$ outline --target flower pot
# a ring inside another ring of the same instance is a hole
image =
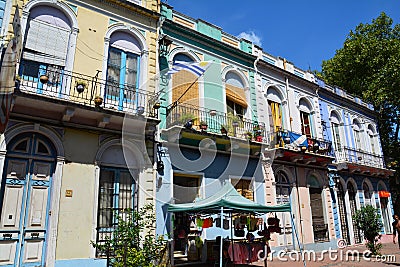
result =
[[[144,114],[145,110],[143,106],[139,106],[137,109],[137,114],[140,115]]]
[[[96,96],[94,100],[94,102],[97,108],[98,107],[103,103],[103,98],[99,96]]]
[[[77,84],[75,88],[78,93],[82,93],[84,91],[85,87],[85,85],[83,84]]]
[[[208,126],[209,125],[200,125],[200,129],[203,130],[207,130]]]
[[[44,84],[46,84],[48,82],[49,78],[47,75],[41,75],[39,78],[40,82]]]
[[[153,106],[154,109],[159,109],[161,106],[160,102],[156,102]]]
[[[220,131],[222,132],[220,133],[226,135],[227,134],[227,130],[223,127],[221,127]]]
[[[262,142],[263,141],[263,137],[261,136],[256,136],[256,141],[258,142]]]

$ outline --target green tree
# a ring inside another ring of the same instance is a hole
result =
[[[334,57],[322,62],[322,72],[318,74],[329,84],[338,86],[350,93],[358,96],[373,104],[375,109],[378,113],[378,125],[384,153],[387,158],[386,161],[388,166],[397,169],[396,175],[399,175],[400,170],[398,164],[400,157],[399,135],[400,127],[400,24],[393,25],[393,20],[384,13],[382,13],[369,24],[359,24],[355,29],[350,32],[345,41],[343,47],[337,50]],[[396,185],[392,182],[392,191]]]
[[[366,247],[370,250],[373,255],[380,255],[379,251],[381,250],[382,244],[378,243],[378,238],[379,240],[381,230],[383,226],[381,222],[380,216],[377,209],[370,205],[366,205],[368,206],[363,207],[359,210],[357,210],[353,217],[356,223],[357,227],[361,230],[363,234],[365,239],[367,240]]]
[[[118,222],[116,229],[112,232],[112,237],[107,239],[104,243],[99,244],[92,241],[92,245],[97,249],[112,256],[111,262],[111,266],[116,267],[142,267],[165,266],[161,263],[166,255],[166,241],[161,237],[155,237],[155,216],[152,205],[146,205],[138,211],[129,209],[115,215]]]

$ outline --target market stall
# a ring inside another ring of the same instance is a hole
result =
[[[260,214],[283,212],[291,212],[290,203],[281,205],[271,206],[267,206],[256,203],[240,195],[231,183],[225,183],[221,189],[215,194],[209,197],[192,203],[176,204],[169,204],[168,211],[173,213],[182,212],[198,214],[203,212],[207,214],[220,214],[221,222],[225,213],[231,213]],[[222,267],[223,255],[223,238],[220,238],[219,266]],[[220,223],[221,234],[223,231],[223,227],[224,223]],[[232,224],[231,222],[230,228],[232,228]]]

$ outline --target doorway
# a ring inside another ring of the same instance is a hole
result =
[[[27,133],[15,137],[7,146],[7,152],[0,195],[0,209],[1,207],[0,228],[0,266],[45,266],[45,253],[48,236],[48,227],[51,185],[55,166],[56,157],[55,148],[48,138],[38,133]]]

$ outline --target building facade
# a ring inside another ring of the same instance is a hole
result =
[[[216,259],[218,252],[215,248],[219,236],[245,239],[242,234],[235,236],[233,228],[261,237],[258,232],[271,216],[279,219],[279,231],[271,235],[270,245],[275,249],[298,249],[300,242],[305,248],[318,250],[336,246],[338,238],[350,244],[362,243],[362,236],[351,218],[356,209],[369,204],[379,209],[383,224],[382,234],[391,234],[390,219],[393,213],[387,178],[394,173],[385,167],[376,120],[376,115],[371,106],[337,88],[324,84],[311,73],[297,68],[285,59],[272,56],[247,40],[238,38],[203,20],[191,18],[158,1],[122,0],[56,1],[52,0],[0,1],[0,20],[3,48],[13,38],[17,18],[21,26],[20,55],[17,66],[17,77],[9,77],[15,84],[7,129],[0,137],[0,266],[106,266],[105,252],[97,250],[90,243],[101,243],[111,235],[117,223],[113,214],[128,208],[138,209],[149,203],[155,205],[157,235],[170,236],[175,264],[190,260],[203,261]],[[215,194],[227,183],[231,183],[242,196],[262,205],[291,204],[292,212],[258,215],[262,222],[254,232],[242,221],[256,219],[236,217],[233,226],[225,217],[205,215],[199,219],[211,219],[216,223],[199,231],[191,223],[195,219],[185,214],[171,214],[167,212],[168,204],[189,203]],[[201,251],[190,255],[188,241],[197,235],[204,241]]]
[[[159,13],[158,1],[67,1],[34,0],[30,1],[6,1],[13,4],[8,21],[10,25],[18,8],[22,32],[22,50],[17,69],[18,74],[8,126],[1,139],[0,236],[1,266],[105,266],[104,253],[93,248],[91,242],[100,243],[111,234],[116,222],[114,214],[126,208],[138,208],[154,201],[153,178],[154,134],[158,123],[157,110],[152,107],[155,97],[155,84],[152,79],[156,74],[157,36]]]
[[[332,188],[335,223],[336,236],[342,238],[349,244],[357,244],[363,241],[362,234],[356,226],[352,217],[361,206],[370,205],[377,208],[383,224],[382,234],[392,234],[391,224],[393,211],[388,179],[394,172],[386,168],[379,136],[377,129],[377,115],[372,106],[364,102],[360,99],[347,94],[344,90],[325,85],[322,81],[318,81],[320,87],[319,94],[320,98],[321,120],[325,137],[332,141],[335,152],[335,162],[330,168],[329,177]]]

